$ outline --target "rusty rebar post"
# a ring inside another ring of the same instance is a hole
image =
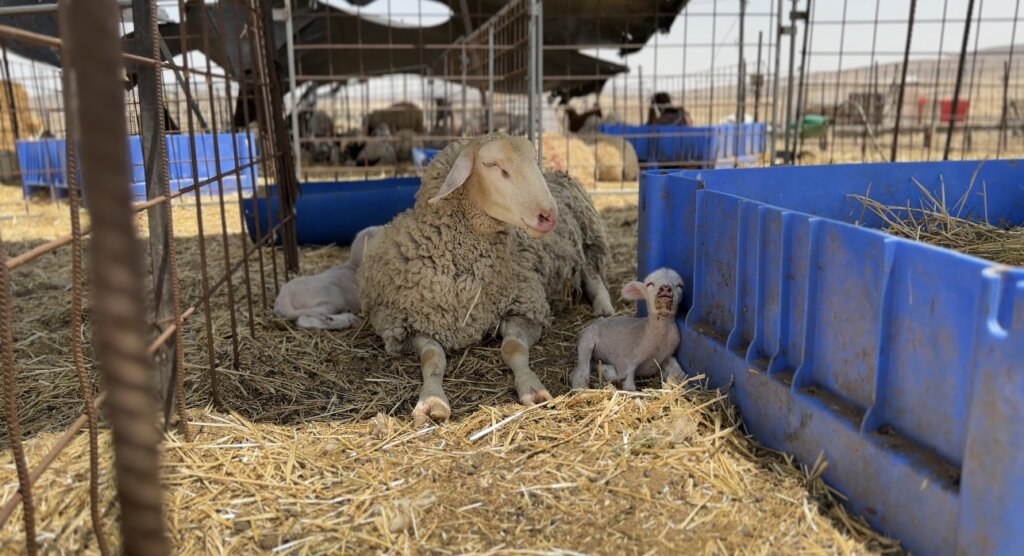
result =
[[[93,338],[98,365],[105,379],[109,393],[106,407],[113,434],[118,497],[121,505],[121,525],[124,554],[168,555],[170,546],[164,532],[159,466],[157,411],[151,378],[152,366],[147,351],[141,265],[142,252],[134,231],[131,203],[126,111],[121,79],[123,70],[116,0],[60,0],[60,13],[62,24],[65,64],[78,97],[88,99],[90,108],[79,112],[76,125],[81,138],[80,161],[87,203],[93,225],[91,270],[94,309]]]
[[[23,508],[23,518],[26,537],[26,550],[29,555],[37,554],[35,527],[35,512],[31,488],[31,483],[22,440],[20,423],[17,414],[17,396],[16,373],[13,351],[13,338],[11,318],[12,312],[9,272],[6,263],[6,251],[0,237],[0,350],[2,354],[4,397],[3,395],[4,413],[10,445],[16,469]]]
[[[97,418],[94,403],[93,381],[86,367],[81,337],[83,293],[82,232],[79,213],[80,201],[76,144],[79,136],[75,125],[78,111],[77,98],[69,72],[61,72],[63,89],[66,148],[66,172],[72,240],[71,249],[72,298],[70,314],[71,320],[71,335],[70,342],[74,367],[79,383],[87,424],[89,447],[89,497],[90,517],[100,553],[105,556],[111,553],[104,531],[100,506],[99,483],[99,455]]]

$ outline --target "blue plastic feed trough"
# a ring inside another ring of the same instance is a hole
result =
[[[598,127],[603,133],[624,137],[634,148],[640,162],[662,167],[732,167],[739,163],[747,164],[756,162],[765,151],[766,124],[760,123],[744,124],[727,124],[698,127],[689,127],[670,125],[629,125],[607,124]]]
[[[1010,268],[859,226],[879,227],[882,223],[849,194],[865,195],[886,205],[919,206],[922,196],[913,177],[939,198],[944,183],[945,199],[960,200],[978,170],[963,213],[1013,225],[1024,225],[1024,170],[1019,161],[990,161],[980,166],[977,162],[875,164],[647,173],[641,183],[638,275],[669,265],[687,278],[679,362],[690,373],[707,373],[713,387],[730,387],[749,431],[767,447],[791,453],[810,466],[821,454],[828,463],[823,478],[846,497],[849,506],[879,530],[902,540],[904,547],[918,554],[1023,554],[1024,545],[1024,268]]]
[[[197,182],[210,182],[201,187],[202,195],[211,196],[217,195],[221,186],[225,194],[237,192],[240,186],[243,191],[251,191],[258,177],[258,170],[250,155],[250,149],[255,156],[255,142],[252,133],[239,134],[221,133],[216,136],[216,144],[213,134],[179,135],[166,135],[166,145],[170,189],[172,193],[192,186]],[[16,146],[25,197],[35,188],[48,188],[55,191],[66,190],[68,185],[65,174],[66,160],[66,140],[62,139],[18,140]],[[140,136],[130,136],[128,142],[132,179],[131,189],[134,201],[146,200],[145,168]],[[194,138],[196,151],[194,176],[191,149],[192,136]],[[222,175],[221,182],[211,181],[218,173]],[[194,195],[193,191],[185,195]]]
[[[412,150],[412,157],[414,164],[417,169],[425,169],[433,159],[440,151],[440,149],[414,147]]]
[[[295,208],[295,220],[297,240],[300,245],[349,245],[359,231],[369,226],[385,224],[405,210],[413,206],[420,181],[419,177],[408,177],[366,181],[334,182],[312,182],[303,184]],[[243,201],[243,211],[250,238],[255,242],[257,238],[256,216],[259,215],[259,236],[264,237],[280,222],[279,213],[280,206],[278,189],[275,185],[255,200],[251,196]],[[280,243],[280,235],[275,233],[275,243]]]

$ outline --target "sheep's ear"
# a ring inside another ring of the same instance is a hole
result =
[[[472,173],[479,145],[479,141],[473,140],[466,144],[454,163],[439,192],[433,197],[428,200],[428,203],[434,203],[444,198],[461,187],[468,179]]]
[[[623,286],[621,294],[624,299],[636,301],[637,300],[641,300],[646,298],[646,293],[644,284],[638,281],[631,281]]]

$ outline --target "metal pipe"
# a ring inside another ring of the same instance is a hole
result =
[[[298,117],[299,99],[296,82],[296,70],[294,36],[294,30],[292,0],[284,0],[284,13],[286,33],[286,43],[290,93],[291,97],[291,109],[292,147],[294,154],[294,162],[296,179],[301,181],[302,171],[302,158],[300,148],[299,123]]]
[[[747,0],[740,0],[739,33],[738,79],[737,98],[737,124],[743,124],[745,115],[746,92],[745,51],[745,24]]]
[[[914,22],[916,11],[917,0],[911,0],[907,31],[907,35],[902,67],[900,84],[896,109],[896,118],[894,124],[893,140],[891,146],[890,161],[895,163],[897,156],[900,127],[904,101],[909,56],[911,47]]]
[[[543,165],[543,85],[544,81],[543,60],[544,41],[543,38],[543,5],[542,0],[536,0],[537,24],[537,38],[536,91],[538,103],[537,120],[537,131],[538,135],[537,144],[537,150],[538,164]]]
[[[753,119],[756,124],[759,120],[760,99],[764,81],[761,71],[763,36],[763,32],[759,30],[758,37],[758,44],[756,68],[757,82],[755,89],[754,111],[754,115]]]
[[[132,216],[125,97],[121,81],[122,74],[121,42],[117,30],[115,0],[94,0],[89,3],[61,0],[61,30],[67,42],[65,70],[71,72],[73,85],[78,95],[89,100],[89,109],[78,112],[78,129],[82,138],[80,156],[85,193],[93,227],[92,260],[93,344],[99,369],[104,377],[109,394],[106,413],[113,432],[117,492],[121,505],[122,550],[127,554],[163,555],[170,552],[163,519],[158,447],[161,436],[156,424],[157,408],[152,394],[151,359],[146,355],[145,322],[141,245],[137,240]]]
[[[951,147],[952,137],[954,131],[961,91],[963,74],[969,37],[969,33],[973,15],[974,0],[969,0],[968,4],[961,49],[959,56],[957,72],[949,122],[943,156],[943,161],[948,161]]]
[[[528,11],[527,33],[528,35],[527,45],[528,50],[527,55],[527,134],[531,142],[535,140],[535,121],[534,117],[535,101],[534,95],[536,74],[535,70],[536,60],[536,22],[535,17],[536,11],[535,0],[528,0],[529,4]]]
[[[783,0],[777,0],[776,23],[776,32],[775,65],[773,79],[772,105],[771,109],[772,113],[771,117],[772,123],[771,129],[770,152],[770,158],[769,165],[774,166],[777,158],[777,139],[778,117],[778,107],[779,85],[781,65],[781,59],[779,52],[784,29],[781,23],[783,4]]]
[[[807,0],[806,10],[802,14],[805,28],[804,31],[798,84],[797,89],[797,98],[795,120],[795,129],[793,141],[793,150],[794,156],[802,149],[803,143],[803,120],[805,112],[806,95],[807,71],[808,61],[810,57],[809,48],[809,43],[813,30],[811,24],[811,20],[813,1]]]
[[[796,49],[796,20],[798,16],[797,9],[797,0],[792,0],[790,15],[790,25],[789,29],[790,41],[787,86],[787,97],[784,118],[784,146],[787,158],[791,164],[793,161],[793,154],[790,149],[790,120],[793,115],[792,108],[793,98],[794,72]]]
[[[487,112],[487,125],[488,133],[492,133],[494,129],[494,113],[493,109],[494,95],[494,64],[495,60],[494,51],[494,28],[492,24],[488,26],[488,89]]]

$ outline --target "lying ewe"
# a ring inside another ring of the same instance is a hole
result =
[[[418,191],[414,207],[393,219],[369,248],[365,264],[359,270],[359,297],[366,315],[390,354],[415,350],[423,372],[423,386],[412,416],[417,423],[450,416],[450,407],[442,385],[446,364],[445,351],[466,348],[497,332],[502,336],[501,354],[505,363],[511,368],[520,402],[529,406],[552,398],[529,365],[529,349],[538,339],[569,287],[585,290],[597,315],[612,314],[612,306],[603,278],[609,255],[603,224],[580,183],[562,173],[541,174],[534,150],[526,138],[494,134],[453,142],[433,159]]]
[[[623,297],[630,300],[645,300],[648,308],[654,308],[646,319],[622,316],[602,319],[584,328],[579,337],[577,367],[570,377],[570,385],[574,390],[588,387],[593,361],[597,361],[605,379],[628,391],[635,391],[635,377],[649,377],[660,371],[665,383],[683,378],[683,372],[674,355],[679,345],[680,338],[675,318],[683,291],[683,280],[674,270],[661,268],[648,275],[643,283],[636,281],[628,282],[622,289]]]
[[[348,328],[358,323],[358,317],[354,314],[360,310],[360,304],[358,299],[356,274],[363,261],[368,242],[380,233],[381,226],[373,226],[360,231],[353,240],[350,256],[348,260],[317,275],[297,277],[286,283],[281,289],[275,302],[274,310],[277,315],[290,320],[296,320],[297,327],[309,329],[330,329],[339,330]]]
[[[394,165],[397,161],[395,146],[391,141],[391,134],[389,126],[383,122],[377,126],[370,134],[371,138],[361,152],[357,155],[356,160],[358,166]]]

